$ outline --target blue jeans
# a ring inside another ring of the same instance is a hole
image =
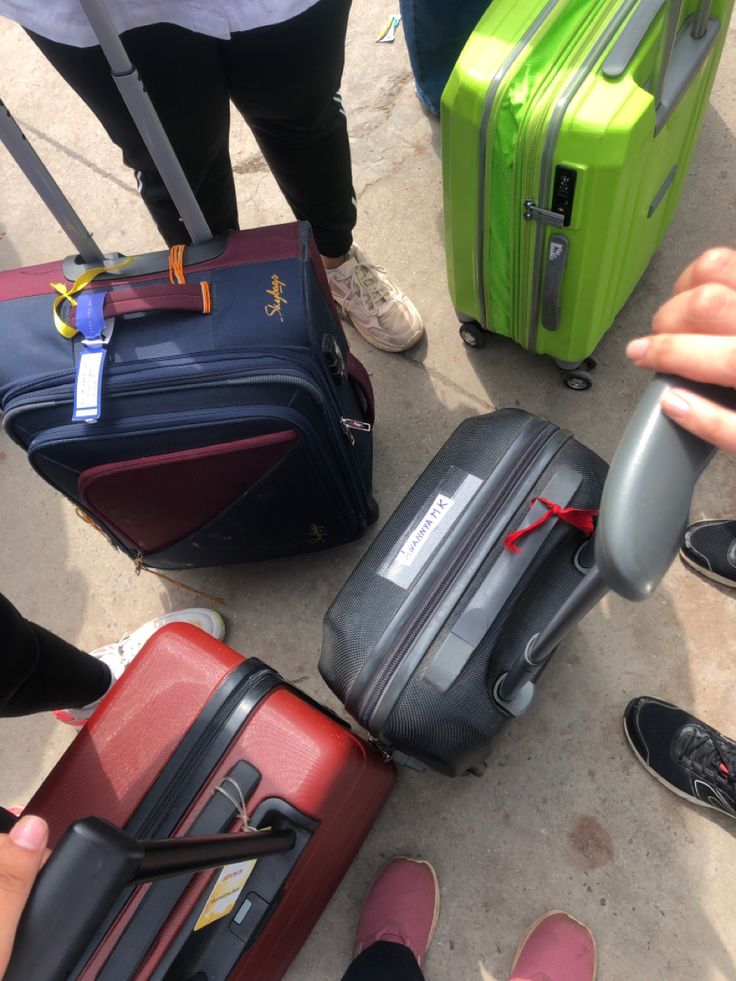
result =
[[[459,55],[478,21],[489,5],[490,0],[400,0],[402,23],[419,101],[432,113],[439,116],[441,95]]]

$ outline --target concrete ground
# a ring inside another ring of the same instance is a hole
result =
[[[622,735],[621,714],[630,697],[649,692],[684,706],[733,734],[736,609],[727,590],[710,585],[676,562],[652,602],[637,607],[611,596],[588,616],[560,650],[530,711],[502,732],[482,779],[401,772],[398,789],[288,976],[293,981],[338,978],[348,961],[360,901],[381,863],[394,854],[422,855],[434,863],[441,883],[443,909],[426,969],[428,979],[506,979],[517,943],[530,923],[551,907],[567,910],[590,925],[597,939],[602,980],[736,981],[736,932],[733,916],[733,825],[728,819],[692,806],[665,791],[636,763]],[[476,353],[462,345],[445,283],[438,125],[416,101],[402,34],[393,45],[373,42],[394,6],[392,0],[355,0],[349,30],[344,96],[349,118],[360,216],[356,238],[418,302],[426,319],[427,341],[405,356],[382,354],[351,333],[353,349],[371,371],[377,399],[375,489],[384,521],[426,463],[463,418],[511,404],[545,414],[571,429],[607,459],[647,378],[628,365],[623,352],[627,340],[643,332],[683,266],[711,243],[734,243],[736,188],[735,144],[736,36],[732,27],[685,194],[674,224],[635,293],[600,347],[595,386],[589,393],[570,393],[549,364],[497,339]],[[0,522],[5,560],[0,587],[29,616],[89,650],[153,616],[191,603],[192,595],[149,574],[136,577],[129,561],[77,518],[72,507],[32,472],[20,450],[0,435]],[[124,166],[98,125],[15,25],[0,23],[1,94],[103,246],[129,252],[158,249],[161,245]],[[313,558],[181,573],[183,582],[222,596],[233,647],[266,660],[328,706],[339,707],[316,673],[323,613],[376,532],[361,542]],[[45,261],[69,253],[69,244],[4,152],[0,152],[0,269]],[[0,722],[0,802],[23,804],[74,736],[49,715]],[[231,134],[243,227],[289,219],[289,212],[243,124],[236,120]],[[733,513],[736,472],[733,461],[719,455],[699,485],[692,518]]]

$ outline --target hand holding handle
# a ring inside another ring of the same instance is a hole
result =
[[[614,456],[605,485],[595,543],[596,565],[607,587],[630,600],[643,600],[652,593],[663,577],[680,547],[687,522],[695,484],[716,451],[714,447],[684,430],[664,414],[659,403],[663,392],[671,385],[683,387],[736,411],[736,390],[698,383],[658,374],[650,384],[629,422]]]

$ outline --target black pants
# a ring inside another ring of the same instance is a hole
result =
[[[321,0],[302,14],[283,23],[236,34],[225,42],[172,25],[158,24],[124,32],[123,43],[138,70],[214,235],[239,227],[229,149],[230,99],[248,123],[272,172],[296,217],[310,221],[321,254],[337,258],[349,250],[356,218],[346,120],[339,96],[350,0]],[[167,244],[189,243],[189,237],[113,81],[100,47],[78,48],[54,42],[29,32],[41,51],[99,119],[113,141],[122,149],[124,162],[135,170],[141,194]]]
[[[406,947],[395,942],[379,941],[366,949],[353,961],[341,981],[424,981],[424,976],[412,952]]]
[[[79,708],[100,698],[109,688],[112,678],[107,665],[74,647],[44,628],[26,620],[8,600],[0,593],[0,717],[12,717],[61,708]]]

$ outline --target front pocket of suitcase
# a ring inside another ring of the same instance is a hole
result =
[[[99,465],[81,472],[77,483],[78,495],[84,507],[141,554],[158,550],[187,536],[208,522],[251,488],[273,468],[299,438],[293,428],[238,440]]]
[[[90,429],[83,423],[72,424],[42,433],[29,446],[29,459],[36,472],[67,496],[80,503],[78,480],[81,473],[108,465],[157,455],[162,444],[170,446],[173,454],[211,447],[211,436],[218,434],[222,446],[252,437],[291,431],[297,436],[279,459],[244,491],[225,502],[198,527],[191,526],[154,552],[145,551],[116,531],[115,514],[111,526],[105,518],[90,509],[103,528],[126,552],[144,556],[155,555],[160,568],[194,567],[292,554],[299,550],[310,551],[356,539],[364,529],[345,484],[338,480],[325,449],[325,435],[295,410],[283,409],[277,413],[270,407],[245,411],[240,406],[227,409],[205,409],[186,421],[174,414],[135,418]],[[217,529],[220,516],[228,519],[228,534],[216,542],[212,536],[206,553],[198,532]],[[232,528],[236,519],[242,523],[248,517],[249,540]]]
[[[335,495],[315,463],[304,439],[296,439],[280,459],[251,486],[207,522],[179,540],[143,556],[145,564],[157,568],[177,568],[218,565],[272,558],[319,550],[357,538],[362,530],[354,516]]]

